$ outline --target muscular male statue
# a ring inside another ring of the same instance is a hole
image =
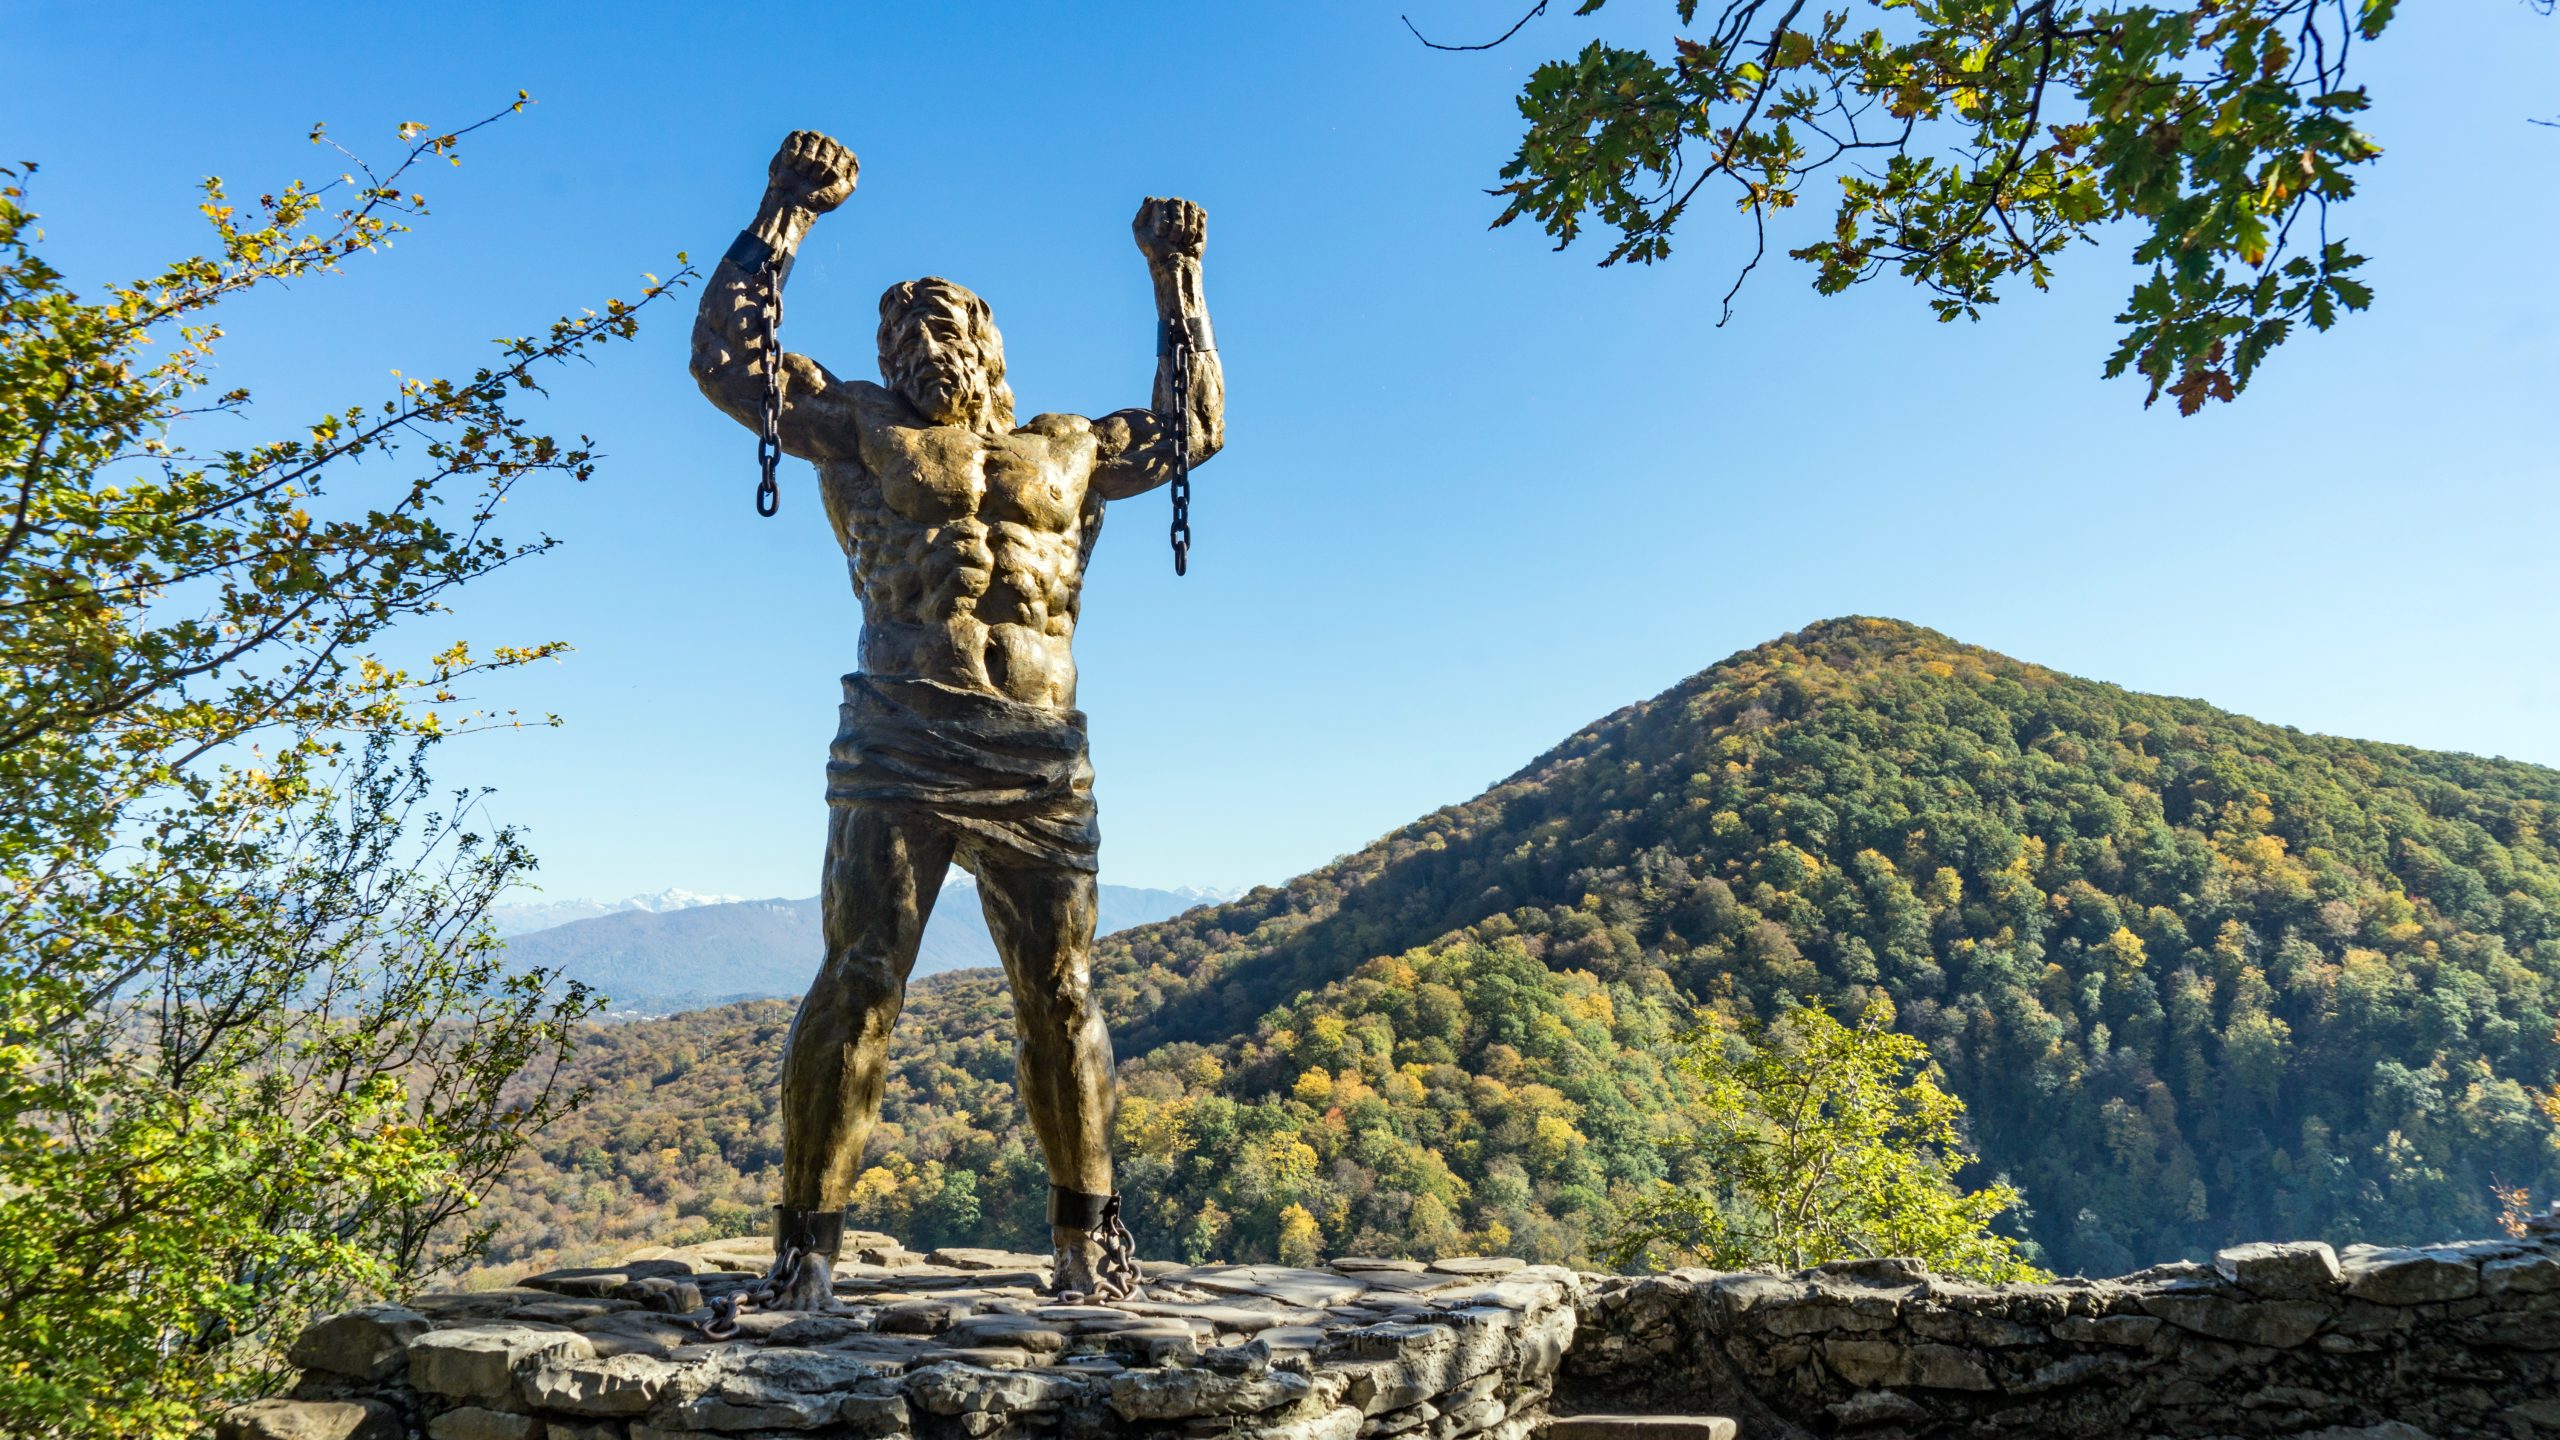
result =
[[[1146,199],[1133,227],[1151,272],[1159,320],[1154,404],[1097,418],[1042,413],[1017,426],[999,335],[981,298],[940,277],[897,283],[880,300],[879,385],[841,378],[805,355],[766,353],[759,316],[812,223],[854,192],[858,162],[835,140],[803,130],[782,142],[755,220],[714,272],[697,316],[691,370],[709,399],[744,426],[760,427],[769,364],[781,366],[780,448],[815,463],[825,515],[848,558],[863,617],[858,674],[848,675],[828,769],[829,826],[821,899],[826,955],[787,1039],[783,1085],[783,1192],[776,1216],[776,1250],[799,1245],[835,1261],[847,1202],[883,1095],[888,1040],[939,884],[954,860],[972,872],[1013,993],[1020,1091],[1050,1169],[1054,1289],[1089,1299],[1120,1298],[1131,1280],[1104,1261],[1118,1222],[1109,1144],[1114,1091],[1110,1041],[1090,989],[1098,843],[1085,729],[1070,650],[1084,572],[1107,505],[1169,481],[1180,425],[1196,462],[1222,446],[1223,383],[1201,296],[1204,213],[1184,199]],[[1187,414],[1173,415],[1175,354],[1188,356]],[[823,1305],[823,1292],[781,1302]]]

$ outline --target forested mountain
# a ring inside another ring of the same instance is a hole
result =
[[[512,963],[549,968],[586,983],[608,997],[616,1013],[665,1014],[742,999],[797,995],[805,990],[823,952],[818,902],[814,899],[740,900],[653,907],[632,905],[511,936],[506,951]],[[971,877],[955,869],[928,922],[915,973],[918,977],[998,962]],[[1205,902],[1200,892],[1103,885],[1097,899],[1098,929],[1104,934],[1171,916]]]
[[[1748,651],[1587,728],[1480,797],[1422,818],[1316,873],[1104,941],[1098,974],[1124,1058],[1123,1175],[1143,1242],[1157,1254],[1232,1257],[1477,1248],[1586,1259],[1623,1205],[1665,1173],[1655,1140],[1685,1124],[1695,1098],[1667,1062],[1675,1035],[1703,1007],[1765,1016],[1793,996],[1852,1010],[1881,993],[1970,1105],[1978,1178],[2007,1174],[2032,1207],[2016,1221],[2057,1270],[2108,1273],[2245,1238],[2424,1239],[2492,1230],[2498,1183],[2547,1195],[2560,1180],[2551,1091],[2560,1052],[2560,770],[2304,733],[2043,670],[1895,621],[1844,618]],[[752,1230],[771,1195],[775,1060],[790,1007],[763,1003],[598,1032],[580,1062],[599,1094],[493,1202],[497,1260],[662,1234]],[[899,1071],[858,1202],[860,1221],[925,1241],[1026,1241],[1038,1232],[1042,1174],[1011,1095],[1009,1025],[1001,983],[972,971],[918,986],[899,1034]]]

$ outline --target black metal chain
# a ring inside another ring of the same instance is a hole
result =
[[[779,430],[782,408],[781,352],[778,334],[782,316],[782,278],[779,267],[768,261],[759,274],[767,287],[760,315],[765,382],[758,446],[760,477],[754,500],[757,514],[769,519],[778,513],[779,492],[776,476],[781,450]]]
[[[707,1339],[718,1341],[734,1338],[742,1331],[738,1320],[743,1312],[763,1310],[773,1304],[792,1288],[804,1264],[814,1260],[823,1266],[823,1258],[812,1249],[814,1237],[804,1235],[800,1240],[783,1246],[766,1274],[737,1291],[710,1301],[710,1318],[692,1323]]]
[[[1134,1237],[1123,1219],[1121,1196],[1115,1191],[1106,1204],[1098,1236],[1101,1260],[1097,1275],[1102,1287],[1112,1293],[1109,1298],[1128,1299],[1141,1298],[1143,1275],[1138,1259]],[[1182,546],[1188,542],[1177,540],[1177,574],[1181,565]]]
[[[812,1288],[829,1296],[819,1308],[832,1308],[831,1267],[814,1234],[803,1231],[797,1238],[779,1247],[773,1264],[765,1274],[740,1289],[710,1301],[708,1319],[687,1322],[708,1339],[718,1341],[736,1338],[741,1332],[740,1315],[767,1310]]]
[[[1189,520],[1191,451],[1191,364],[1194,353],[1194,341],[1188,320],[1171,321],[1168,354],[1172,369],[1170,380],[1174,427],[1171,490],[1172,512],[1170,538],[1177,577],[1187,573],[1187,552],[1193,539]]]

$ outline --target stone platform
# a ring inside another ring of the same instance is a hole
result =
[[[760,1243],[737,1241],[638,1252],[618,1267],[537,1274],[508,1289],[435,1295],[329,1318],[310,1328],[291,1350],[305,1376],[292,1397],[235,1410],[225,1429],[247,1440],[714,1440],[718,1438],[1144,1436],[1278,1440],[1524,1438],[1537,1427],[1573,1332],[1582,1284],[1572,1272],[1505,1259],[1337,1260],[1324,1267],[1147,1265],[1147,1299],[1108,1306],[1055,1306],[1038,1295],[1048,1258],[977,1249],[908,1253],[884,1236],[850,1236],[832,1314],[748,1314],[735,1340],[706,1342],[689,1323],[769,1260]]]

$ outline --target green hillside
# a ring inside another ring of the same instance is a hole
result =
[[[2560,1181],[2550,1090],[2560,1058],[2560,771],[2299,732],[2046,671],[1892,621],[1844,618],[1754,649],[1587,728],[1483,796],[1425,817],[1312,875],[1106,940],[1099,973],[1124,1054],[1123,1169],[1143,1238],[1156,1253],[1234,1257],[1469,1248],[1586,1259],[1622,1205],[1665,1174],[1655,1140],[1683,1126],[1692,1098],[1667,1063],[1672,1037],[1701,1005],[1764,1015],[1799,995],[1853,1009],[1880,991],[1971,1107],[1977,1181],[2000,1172],[2024,1188],[2032,1212],[2017,1221],[2056,1269],[2103,1274],[2245,1238],[2424,1239],[2493,1229],[2498,1183],[2548,1194]],[[773,1061],[789,1006],[767,1003],[615,1028],[587,1047],[600,1094],[500,1196],[498,1260],[640,1234],[750,1229],[771,1185]],[[863,1221],[926,1241],[1020,1240],[1037,1232],[1042,1178],[1013,1102],[1002,986],[972,972],[919,986],[900,1034],[901,1072],[859,1205]]]

